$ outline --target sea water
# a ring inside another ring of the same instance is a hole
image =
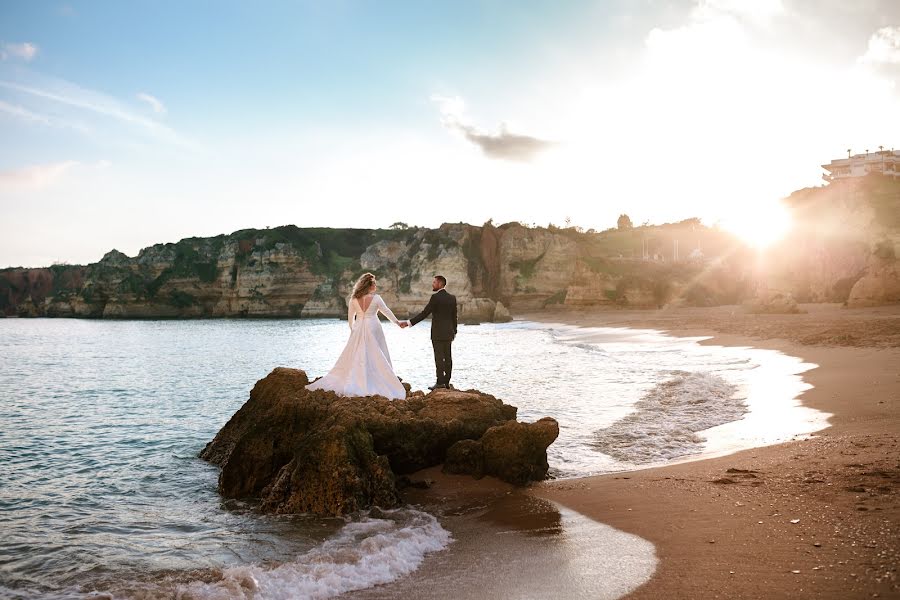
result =
[[[242,598],[324,598],[393,581],[414,571],[427,556],[453,542],[436,517],[411,508],[368,511],[340,519],[261,515],[242,502],[221,500],[216,491],[218,469],[198,459],[197,454],[247,398],[251,386],[278,365],[305,369],[312,378],[325,373],[336,360],[350,331],[345,321],[331,320],[96,321],[63,319],[0,319],[0,597],[80,597],[93,592],[119,597]],[[564,478],[655,465],[784,441],[823,428],[827,416],[802,406],[796,398],[807,388],[800,374],[814,366],[771,350],[700,345],[701,338],[675,338],[648,330],[581,328],[520,322],[461,327],[453,349],[455,388],[482,390],[518,407],[520,421],[552,416],[560,422],[560,437],[548,450],[552,477]],[[435,381],[428,323],[406,330],[384,323],[395,371],[417,390]]]

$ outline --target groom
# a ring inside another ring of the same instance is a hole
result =
[[[456,297],[446,291],[447,279],[441,275],[436,275],[433,280],[433,294],[423,311],[408,321],[409,326],[415,325],[429,315],[432,315],[431,336],[433,345],[436,370],[436,384],[428,389],[445,388],[449,389],[452,370],[452,361],[451,346],[457,332],[457,304]]]

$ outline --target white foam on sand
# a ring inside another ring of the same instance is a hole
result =
[[[318,599],[329,598],[351,591],[391,582],[416,570],[427,554],[441,550],[451,542],[451,536],[432,515],[411,509],[398,509],[389,511],[373,510],[366,516],[348,523],[335,536],[292,561],[272,566],[248,565],[224,569],[219,580],[212,582],[194,582],[179,586],[175,597],[179,600],[225,600],[246,599],[285,600],[301,598]]]
[[[540,599],[547,598],[613,600],[625,596],[650,580],[659,564],[654,545],[649,541],[598,522],[555,503],[527,497],[523,500],[543,514],[544,518],[512,518],[508,524],[498,524],[484,517],[452,519],[447,524],[456,539],[451,549],[430,559],[415,573],[392,584],[355,592],[349,596],[356,600],[427,600]],[[513,501],[494,510],[514,515],[528,512]]]
[[[705,440],[698,432],[740,419],[748,410],[746,400],[736,395],[737,387],[716,374],[705,372],[671,371],[669,379],[658,384],[634,405],[634,412],[597,432],[596,449],[623,462],[642,464],[666,461],[701,451]]]

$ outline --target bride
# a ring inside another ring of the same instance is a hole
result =
[[[343,396],[364,396],[379,395],[391,399],[401,399],[406,397],[405,389],[394,372],[384,334],[378,316],[379,311],[397,326],[404,328],[406,324],[399,321],[376,292],[376,280],[373,274],[365,273],[357,281],[348,302],[348,320],[351,330],[350,336],[344,349],[334,366],[328,374],[306,387],[311,390],[329,390]]]

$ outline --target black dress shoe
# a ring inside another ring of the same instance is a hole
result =
[[[431,386],[428,386],[428,389],[433,391],[433,390],[442,388],[444,387],[443,384],[435,384]]]

